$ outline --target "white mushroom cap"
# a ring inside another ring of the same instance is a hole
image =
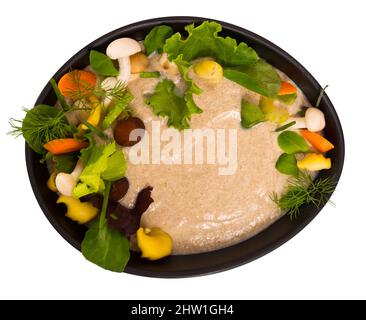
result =
[[[323,130],[326,124],[325,120],[324,113],[320,110],[317,108],[311,107],[306,110],[305,116],[306,126],[309,131],[313,132],[317,132]]]
[[[107,56],[111,58],[112,59],[118,59],[124,57],[128,57],[132,55],[141,51],[141,47],[139,43],[135,40],[130,38],[119,38],[110,43],[107,48],[106,51]]]

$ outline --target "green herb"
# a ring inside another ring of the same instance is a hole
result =
[[[224,69],[224,76],[228,79],[237,83],[247,88],[248,89],[268,97],[272,97],[276,96],[281,86],[281,80],[274,68],[262,59],[257,62],[253,64],[234,67]]]
[[[278,171],[284,174],[288,175],[297,176],[298,174],[297,161],[294,155],[293,154],[289,154],[283,153],[278,159],[275,166]]]
[[[92,222],[89,229],[86,233],[81,245],[81,251],[85,258],[95,264],[105,269],[116,272],[122,272],[130,259],[129,240],[118,231],[110,229],[108,226],[106,218],[106,214],[108,203],[109,194],[111,189],[111,182],[106,182],[106,187],[104,192],[104,196],[102,208],[99,219]]]
[[[258,57],[255,51],[243,42],[237,44],[236,40],[229,37],[222,37],[217,34],[222,30],[222,26],[218,23],[213,21],[206,21],[196,27],[192,24],[185,27],[185,29],[188,33],[188,37],[182,40],[182,35],[179,33],[174,34],[173,36],[166,40],[163,51],[167,53],[170,60],[174,60],[180,55],[182,55],[182,60],[189,62],[200,57],[212,57],[222,65],[225,66],[234,66],[251,64],[257,61]]]
[[[297,97],[297,94],[295,93],[291,93],[293,94],[289,94],[277,96],[278,100],[287,105],[292,105],[295,101]]]
[[[120,73],[118,71],[114,66],[113,61],[106,55],[97,51],[93,50],[91,50],[89,56],[90,66],[91,64],[92,69],[96,71],[99,74],[103,76],[116,76]]]
[[[94,193],[103,191],[105,187],[102,177],[105,171],[108,171],[108,165],[111,164],[109,159],[116,151],[116,145],[114,141],[112,143],[104,145],[95,145],[82,150],[80,159],[86,164],[79,178],[78,184],[74,187],[73,192],[73,196],[77,198]],[[120,176],[118,172],[116,172],[114,178],[118,179],[123,177],[124,173]],[[125,166],[121,161],[120,165]]]
[[[83,124],[93,133],[102,139],[108,141],[106,140],[110,140],[109,139],[108,135],[103,132],[103,131],[86,121],[82,121]]]
[[[70,137],[73,133],[73,129],[66,120],[64,112],[58,110],[57,108],[46,105],[38,105],[31,109],[24,109],[26,115],[23,120],[10,119],[9,123],[13,130],[8,133],[15,136],[22,135],[30,147],[36,152],[41,154],[44,153],[43,145],[51,140]]]
[[[172,27],[164,25],[160,25],[153,28],[148,34],[145,38],[144,43],[145,51],[147,55],[149,55],[155,51],[158,53],[162,53],[164,44],[165,44],[166,39],[167,39],[173,35],[173,31]]]
[[[71,72],[70,74],[72,78],[71,81],[77,84],[75,89],[73,89],[72,100],[78,100],[83,101],[93,96],[97,97],[102,101],[106,99],[118,101],[123,100],[128,93],[127,87],[125,82],[119,81],[113,87],[106,89],[102,88],[101,83],[97,83],[95,86],[91,84],[81,80],[78,72]]]
[[[101,176],[103,180],[112,181],[116,181],[120,179],[125,176],[125,174],[127,167],[127,163],[122,149],[121,149],[119,150],[118,150],[110,156],[107,160],[107,166],[106,170],[103,171]]]
[[[274,192],[272,199],[278,206],[282,210],[292,219],[297,217],[299,215],[301,206],[310,204],[314,205],[318,208],[324,205],[328,202],[329,198],[334,191],[337,183],[331,178],[318,178],[313,181],[311,176],[308,173],[300,171],[298,176],[290,178],[288,188],[284,195],[280,196]]]
[[[54,167],[58,173],[59,172],[71,173],[74,169],[76,165],[78,158],[78,153],[70,153],[72,154],[56,155],[51,155],[51,159],[54,163]]]
[[[248,128],[252,127],[257,124],[264,121],[265,117],[263,113],[259,107],[244,100],[242,100],[241,107],[241,123],[244,128]]]
[[[328,85],[325,86],[325,87],[321,89],[319,96],[316,103],[315,107],[319,107],[321,101],[324,95],[325,91],[328,87]]]
[[[145,102],[152,107],[154,114],[161,116],[168,116],[168,126],[172,126],[180,130],[189,128],[189,122],[190,118],[193,113],[197,113],[194,102],[192,101],[188,104],[184,97],[181,97],[176,94],[176,88],[173,82],[169,80],[164,80],[156,86],[155,91]]]
[[[140,78],[159,78],[160,76],[160,72],[158,71],[154,71],[150,72],[146,71],[144,72],[140,72],[139,74]]]
[[[50,83],[56,95],[57,99],[59,102],[64,112],[65,111],[66,111],[70,109],[70,108],[66,102],[64,97],[61,93],[55,80],[55,79],[52,78],[50,81]]]
[[[118,118],[123,111],[125,111],[129,104],[133,99],[133,95],[128,91],[126,91],[122,97],[116,101],[114,105],[112,107],[108,112],[103,121],[101,126],[104,130],[110,127],[114,121]]]
[[[278,143],[280,147],[285,153],[290,154],[298,153],[302,152],[306,152],[310,149],[309,148],[304,138],[295,132],[291,131],[283,131],[278,137]]]
[[[287,129],[291,127],[296,124],[296,121],[291,121],[293,122],[290,122],[282,126],[278,127],[275,131],[275,132],[279,132]]]

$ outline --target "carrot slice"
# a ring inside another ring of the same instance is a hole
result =
[[[278,93],[278,96],[285,95],[287,95],[297,93],[297,90],[295,86],[288,82],[284,81],[281,82],[281,87]]]
[[[67,138],[63,139],[57,139],[50,141],[44,145],[44,148],[51,153],[55,155],[63,154],[72,152],[77,151],[88,146],[88,142],[75,139],[71,138]]]
[[[323,153],[324,153],[334,148],[334,145],[329,141],[325,138],[319,134],[314,132],[310,132],[309,130],[301,130],[301,134],[314,148]]]
[[[70,98],[79,99],[85,97],[93,91],[95,87],[96,83],[96,75],[90,72],[81,70],[74,70],[62,76],[58,83],[58,87],[62,95]]]

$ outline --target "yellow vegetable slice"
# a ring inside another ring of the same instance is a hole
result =
[[[84,224],[90,221],[95,218],[98,213],[99,209],[95,207],[89,202],[82,202],[75,198],[61,195],[58,199],[56,203],[64,203],[67,207],[66,216],[72,220],[77,222],[80,224]]]
[[[171,254],[173,247],[173,241],[170,235],[159,228],[153,227],[155,228],[144,228],[140,227],[137,232],[137,243],[142,253],[142,258],[146,258],[150,260],[157,260],[167,256]]]

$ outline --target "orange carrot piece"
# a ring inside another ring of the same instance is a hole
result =
[[[81,70],[74,70],[62,76],[58,83],[58,87],[62,95],[71,98],[79,99],[89,94],[94,90],[96,83],[96,75],[90,72]]]
[[[314,132],[310,132],[309,130],[301,130],[301,134],[314,148],[323,153],[324,153],[334,148],[334,145],[329,141],[325,138],[319,134]]]
[[[278,93],[278,96],[285,95],[293,94],[297,93],[297,90],[295,86],[288,82],[284,81],[281,82],[281,87]]]
[[[44,145],[44,148],[48,151],[54,155],[58,155],[72,152],[77,151],[88,146],[88,142],[75,139],[71,138],[67,138],[63,139],[57,139],[50,141]]]

